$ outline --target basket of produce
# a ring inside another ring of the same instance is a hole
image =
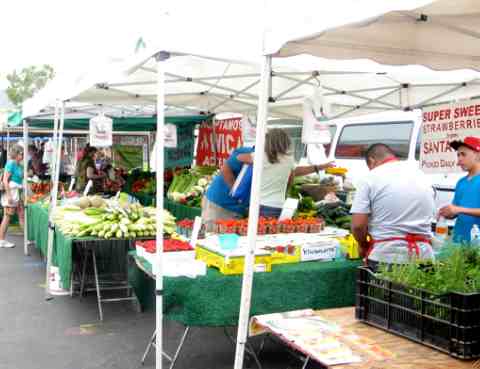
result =
[[[374,326],[437,349],[459,359],[471,359],[480,358],[480,325],[478,317],[480,313],[480,289],[478,283],[480,272],[480,252],[472,248],[463,248],[457,246],[449,253],[448,257],[427,266],[420,266],[415,264],[395,265],[390,270],[381,266],[379,273],[373,273],[369,268],[360,267],[357,275],[356,318]]]
[[[334,178],[330,176],[323,179],[317,184],[305,184],[301,185],[301,192],[306,193],[316,201],[323,200],[327,194],[331,193],[335,193],[338,189]]]

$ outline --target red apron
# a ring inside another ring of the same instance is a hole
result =
[[[421,242],[431,244],[431,240],[423,235],[413,234],[408,234],[404,237],[394,237],[378,240],[374,240],[370,237],[368,244],[368,248],[364,262],[366,267],[367,261],[369,256],[373,249],[374,244],[382,242],[397,241],[406,241],[408,250],[409,256],[411,256],[414,250],[418,258],[420,255],[420,249],[417,242]]]

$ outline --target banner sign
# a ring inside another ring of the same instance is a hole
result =
[[[462,140],[467,136],[479,136],[480,128],[480,100],[477,99],[450,104],[444,104],[426,108],[423,109],[423,121],[421,129],[421,141],[420,164],[423,171],[427,173],[442,173],[463,172],[457,164],[456,152],[449,145],[450,141]]]
[[[90,138],[89,140],[90,146],[97,147],[108,147],[112,146],[112,126],[113,120],[101,114],[89,120],[89,128]]]
[[[200,127],[199,132],[197,153],[196,160],[196,164],[200,166],[208,165],[213,166],[222,166],[224,161],[228,158],[233,150],[243,145],[241,125],[241,118],[231,118],[233,119],[217,120],[214,121],[215,136],[213,133],[213,129],[211,124],[207,123],[203,123]]]

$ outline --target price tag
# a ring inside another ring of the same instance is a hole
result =
[[[202,223],[202,221],[201,217],[196,216],[194,221],[191,238],[190,242],[190,246],[195,247],[198,239],[198,237]]]
[[[93,181],[91,180],[89,180],[87,184],[83,193],[83,196],[86,196],[89,192],[93,185]]]

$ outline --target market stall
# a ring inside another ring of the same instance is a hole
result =
[[[199,110],[206,112],[235,111],[247,114],[256,107],[253,103],[258,96],[248,91],[258,84],[258,72],[255,66],[212,58],[191,57],[181,53],[158,51],[169,49],[166,47],[137,56],[129,65],[123,65],[119,74],[107,82],[103,79],[90,80],[75,91],[62,96],[62,100],[83,101],[127,101],[132,105],[140,103],[153,105],[152,97],[157,96],[157,142],[164,142],[164,123],[165,105],[170,107],[182,103],[190,109]],[[257,136],[257,147],[262,149],[267,114],[266,101],[276,101],[277,105],[271,110],[272,114],[283,116],[302,116],[291,112],[300,110],[298,101],[308,94],[295,89],[302,86],[311,91],[312,84],[317,86],[315,79],[321,76],[322,80],[338,74],[352,76],[358,73],[334,70],[330,75],[323,67],[305,72],[305,80],[299,80],[293,76],[297,73],[280,68],[273,74],[268,61],[262,68],[262,83],[259,90],[261,96]],[[360,87],[353,88],[349,91],[345,83],[339,83],[340,88],[331,90],[332,94],[349,100],[350,104],[363,108],[369,105],[374,109],[402,107],[402,99],[399,93],[406,82],[392,84],[391,75],[378,74],[378,64],[373,71],[363,73],[360,82],[363,91],[357,91]],[[258,214],[258,191],[254,191],[248,234],[251,247],[255,244]],[[158,308],[160,314],[157,320],[157,327],[161,331],[161,323],[163,280],[160,274],[156,281]],[[182,73],[175,61],[183,61],[185,65],[188,58],[201,63],[204,68],[198,68],[198,75],[193,75],[191,64]],[[249,315],[249,293],[244,293],[242,299],[241,322],[246,323]],[[163,207],[163,178],[157,169],[157,207]],[[162,228],[159,223],[157,264],[161,275],[162,263]],[[373,77],[377,82],[380,78],[383,85],[364,90],[364,82]],[[243,346],[246,333],[240,323],[239,343]],[[161,333],[158,337],[157,364],[161,361]],[[163,150],[156,150],[159,167],[163,166]],[[371,91],[388,90],[383,96],[371,97]],[[256,171],[253,182],[253,189],[258,187],[260,172]],[[289,109],[283,105],[291,101],[296,101],[295,109]],[[267,79],[274,75],[281,82],[269,84]],[[379,101],[388,96],[395,96],[395,104],[390,101]],[[294,90],[298,94],[296,99],[288,93]],[[470,86],[449,81],[462,88]],[[251,276],[251,270],[244,275],[247,281]],[[214,84],[207,81],[211,79],[223,82]],[[181,89],[191,92],[188,94],[180,94]],[[232,75],[225,75],[226,68]],[[271,88],[275,89],[274,95]]]
[[[302,54],[343,59],[370,58],[379,62],[389,64],[421,64],[437,69],[448,70],[462,68],[479,69],[476,60],[478,56],[477,38],[478,32],[478,4],[470,1],[462,1],[453,8],[447,1],[426,2],[405,5],[384,3],[368,14],[366,8],[357,12],[351,10],[341,26],[327,23],[318,28],[318,20],[311,17],[312,13],[325,13],[323,9],[314,10],[314,6],[302,10],[308,11],[310,22],[306,22],[298,29],[292,28],[293,32],[289,35],[271,32],[269,36],[274,36],[264,44],[264,60],[262,66],[261,92],[259,102],[255,163],[262,163],[262,153],[265,141],[264,136],[269,103],[276,104],[270,89],[272,72],[272,58],[277,57],[284,57]],[[256,233],[253,227],[249,231],[249,250],[244,277],[242,292],[242,309],[240,314],[235,369],[243,368],[243,357],[247,333],[253,276],[254,251],[256,240]],[[261,169],[260,165],[254,168],[250,214],[250,220],[256,223],[258,218],[258,206]],[[400,106],[410,109],[412,105],[409,100],[409,87],[408,83],[399,90]],[[391,93],[380,93],[371,102],[381,101]],[[437,94],[430,100],[424,101],[420,106],[438,98]],[[362,104],[351,109],[350,112],[362,108]],[[402,89],[406,94],[402,101]],[[449,93],[453,88],[445,91],[444,95]],[[438,43],[439,37],[444,41]],[[292,7],[292,14],[296,14]],[[468,43],[471,47],[465,48]]]

